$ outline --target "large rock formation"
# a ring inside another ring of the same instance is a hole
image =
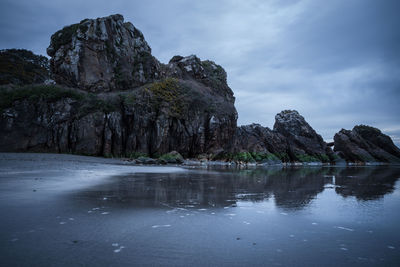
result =
[[[284,161],[316,161],[329,162],[332,158],[332,153],[331,149],[327,147],[321,136],[317,134],[314,130],[296,110],[286,110],[276,114],[275,119],[274,130],[255,124],[239,127],[237,131],[236,148],[242,151],[249,151],[254,153],[273,154]]]
[[[396,146],[394,144],[390,137],[384,134],[379,129],[372,127],[363,125],[359,125],[354,127],[351,131],[343,129],[334,135],[334,151],[341,157],[345,159],[349,162],[377,162],[396,163],[400,163],[400,149]]]
[[[47,59],[25,50],[12,50],[0,51],[0,84],[14,84],[0,87],[0,151],[27,151],[72,153],[109,156],[149,155],[154,156],[176,151],[186,157],[203,156],[208,158],[271,162],[284,161],[334,161],[334,155],[323,140],[297,111],[286,110],[276,115],[274,130],[256,124],[236,127],[237,113],[234,106],[235,98],[227,83],[227,75],[222,67],[211,61],[202,61],[194,55],[185,57],[175,56],[165,65],[151,55],[151,50],[142,33],[120,15],[113,15],[104,18],[86,19],[79,23],[68,26],[53,34],[47,52],[51,56],[50,68],[57,85],[37,85],[49,78]],[[358,125],[351,131],[343,130],[335,136],[335,150],[339,156],[349,161],[370,161],[399,162],[400,151],[389,138],[376,129]]]
[[[57,83],[64,84],[71,87],[76,87],[85,90],[97,92],[127,89],[139,86],[153,81],[160,78],[160,64],[151,54],[151,49],[145,40],[143,34],[129,22],[124,23],[124,19],[122,15],[112,15],[107,17],[94,19],[86,19],[78,23],[66,27],[52,35],[50,45],[47,49],[48,56],[51,56],[51,69]]]
[[[166,65],[161,64],[151,55],[151,51],[142,34],[131,23],[123,23],[122,15],[114,15],[94,20],[88,20],[66,27],[52,36],[48,52],[51,57],[51,67],[55,80],[59,84],[98,93],[90,94],[57,86],[36,86],[17,89],[3,88],[1,94],[0,151],[44,151],[98,155],[110,155],[127,156],[138,152],[150,155],[160,155],[175,150],[187,157],[203,153],[214,153],[231,149],[236,129],[237,112],[234,106],[234,96],[226,81],[226,74],[222,67],[211,61],[202,61],[195,56],[182,57],[177,55]],[[107,91],[126,89],[117,93]]]

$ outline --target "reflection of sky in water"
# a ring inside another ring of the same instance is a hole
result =
[[[48,164],[49,158],[39,162],[11,165],[0,160],[0,212],[5,215],[0,222],[0,249],[3,265],[42,266],[57,262],[57,266],[86,265],[106,266],[119,265],[198,266],[216,266],[315,265],[319,266],[340,265],[376,265],[397,266],[400,246],[399,215],[400,199],[399,186],[400,168],[336,168],[332,167],[314,168],[279,168],[244,170],[186,170],[168,173],[169,168],[135,167],[101,163],[60,161],[55,164]]]

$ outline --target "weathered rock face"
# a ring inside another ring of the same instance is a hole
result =
[[[0,151],[30,151],[76,153],[80,154],[128,156],[133,153],[140,152],[151,156],[160,155],[176,150],[187,158],[203,153],[214,153],[218,151],[226,151],[231,148],[236,128],[237,115],[233,102],[228,101],[222,96],[206,92],[214,89],[188,81],[171,78],[116,95],[95,95],[78,93],[74,90],[42,86],[29,89],[25,88],[1,89],[1,97],[8,100],[1,103],[2,113],[0,119]]]
[[[320,161],[327,162],[331,160],[332,152],[326,145],[321,136],[317,134],[314,130],[297,111],[286,110],[276,115],[275,120],[274,130],[255,124],[239,127],[237,131],[236,147],[240,150],[262,153],[269,153],[277,155],[282,161]]]
[[[43,56],[35,55],[30,51],[22,49],[7,49],[5,50],[0,50],[0,85],[11,84],[18,85],[22,85],[38,83],[42,83],[49,79],[50,75],[49,70],[49,63],[47,58]]]
[[[66,27],[52,35],[50,45],[47,50],[48,55],[52,57],[50,62],[55,81],[60,84],[95,92],[127,89],[139,86],[159,78],[160,63],[151,55],[151,50],[142,33],[129,22],[124,23],[123,15],[112,15],[107,17],[94,19],[86,19],[78,23]]]
[[[338,153],[339,156],[350,162],[377,162],[400,163],[400,149],[396,146],[394,144],[390,137],[384,134],[379,129],[372,127],[363,125],[359,125],[354,127],[352,131],[343,129],[334,135],[334,151]]]
[[[315,132],[315,131],[296,110],[286,110],[276,114],[275,119],[274,130],[279,133],[283,135],[286,139],[288,143],[289,147],[289,154],[291,158],[295,158],[301,160],[302,155],[309,155],[318,158],[328,156],[332,154],[331,150],[326,145],[326,144],[320,135]]]
[[[260,153],[286,153],[288,150],[287,142],[283,135],[277,132],[273,131],[267,127],[264,127],[258,124],[252,124],[250,125],[241,126],[237,128],[236,141],[236,147],[240,150],[253,152]]]

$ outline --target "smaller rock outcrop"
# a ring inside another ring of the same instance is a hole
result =
[[[333,151],[327,146],[323,139],[305,120],[296,110],[284,110],[276,115],[275,118],[274,130],[284,136],[287,141],[289,149],[288,153],[291,158],[302,161],[309,156],[325,161],[329,161]]]
[[[343,129],[334,135],[334,151],[342,158],[349,162],[377,162],[396,163],[400,163],[400,149],[396,146],[394,144],[390,137],[384,134],[379,129],[369,126],[363,125],[359,125],[354,127],[351,131]]]
[[[248,151],[252,153],[272,154],[284,162],[295,161],[307,162],[316,161],[328,162],[332,160],[332,151],[323,140],[298,112],[294,110],[286,110],[277,114],[275,124],[273,130],[258,124],[254,124],[238,127],[236,137],[236,148],[240,151]]]
[[[15,85],[38,84],[43,83],[50,78],[49,68],[49,63],[47,58],[43,56],[35,54],[28,50],[22,49],[8,49],[4,50],[0,50],[0,85],[12,84]]]

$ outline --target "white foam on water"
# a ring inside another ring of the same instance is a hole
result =
[[[182,208],[177,208],[177,210],[182,210],[186,211],[188,209]]]
[[[264,214],[266,212],[262,211],[256,211],[257,213]]]
[[[314,222],[313,221],[312,225],[318,225],[318,223]]]
[[[70,221],[74,221],[74,218],[69,218]]]
[[[391,245],[387,246],[387,248],[391,249],[395,249],[395,247],[393,246],[389,246]]]
[[[180,218],[184,218],[185,217],[181,215]]]
[[[199,211],[206,211],[208,209],[202,208],[200,209],[197,210]]]
[[[369,233],[373,233],[373,231],[371,230],[366,231]]]
[[[236,214],[232,214],[234,213],[230,214],[225,214],[225,216],[236,216]]]
[[[340,226],[336,226],[333,228],[341,229],[342,230],[351,231],[351,232],[355,230],[353,229]]]
[[[288,236],[292,238],[296,237],[292,234],[290,235]]]
[[[107,197],[104,197],[103,200],[107,200]]]
[[[113,248],[114,247],[118,247],[120,245],[117,243],[112,243]]]
[[[284,215],[285,215],[285,216],[289,214],[283,212],[279,214]]]
[[[243,221],[244,224],[249,225],[250,223],[246,221]]]
[[[109,212],[103,212],[100,214],[105,215],[109,214]]]
[[[167,224],[165,225],[153,225],[152,228],[158,228],[167,227],[171,227],[171,225]]]
[[[215,212],[210,213],[213,215],[215,215]]]
[[[308,240],[307,239],[303,239],[303,242],[307,242]]]
[[[226,209],[230,208],[230,206],[226,206],[226,207],[223,208]]]
[[[174,209],[172,210],[170,210],[166,211],[167,214],[176,212],[178,210]]]
[[[92,213],[91,209],[90,211],[89,209],[88,213]]]
[[[196,206],[192,205],[185,205],[186,208],[194,208]]]
[[[114,253],[118,253],[122,251],[121,250],[125,248],[124,246],[120,246],[119,248],[114,250]]]
[[[18,238],[14,238],[9,241],[14,242],[15,242],[19,240]]]
[[[99,210],[101,208],[98,207],[92,208],[93,212],[95,210]]]
[[[344,247],[339,248],[344,251],[348,251],[348,249]]]
[[[64,225],[62,224],[66,224],[66,222],[60,222],[59,224]]]

